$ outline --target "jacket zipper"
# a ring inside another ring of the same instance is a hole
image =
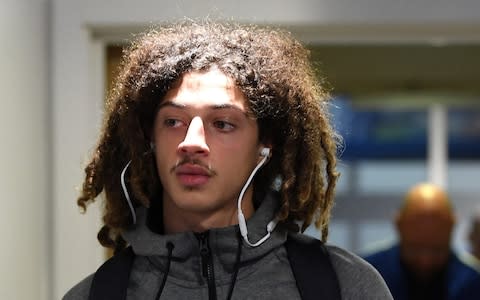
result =
[[[215,281],[213,261],[211,252],[208,241],[208,236],[209,232],[207,230],[206,232],[198,233],[197,237],[199,241],[200,253],[202,265],[202,273],[204,277],[205,277],[207,281],[208,287],[209,300],[217,300]]]

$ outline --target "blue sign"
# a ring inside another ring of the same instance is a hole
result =
[[[354,107],[348,99],[339,98],[332,101],[331,112],[333,116],[333,125],[343,138],[345,143],[339,152],[340,159],[347,160],[372,159],[426,159],[427,151],[428,114],[426,109],[403,109],[381,107],[377,108],[362,108]],[[449,129],[448,135],[450,159],[480,159],[480,109],[460,109],[448,111]]]

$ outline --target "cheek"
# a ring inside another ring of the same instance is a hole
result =
[[[182,141],[184,137],[184,134],[178,131],[174,132],[171,132],[163,130],[156,130],[152,139],[155,146],[155,154],[157,161],[160,159],[164,159],[168,157],[176,154],[178,146]]]
[[[260,160],[259,158],[261,158],[259,150],[259,145],[254,141],[247,140],[247,142],[239,143],[230,143],[231,146],[227,147],[223,147],[224,151],[225,158],[232,159],[237,163],[246,166],[256,165]]]
[[[223,169],[223,172],[226,173],[231,174],[233,178],[237,177],[242,178],[249,175],[259,161],[256,149],[249,149],[245,146],[241,147],[216,147],[214,144],[209,145],[210,149],[210,155],[209,160],[211,164],[214,169]]]
[[[165,174],[175,164],[176,160],[176,147],[164,139],[163,139],[161,143],[156,145],[155,148],[154,153],[158,171],[161,174]]]
[[[157,167],[157,171],[159,174],[161,179],[162,176],[161,175],[164,171],[166,167],[165,157],[162,152],[158,150],[158,146],[155,150],[155,160]]]

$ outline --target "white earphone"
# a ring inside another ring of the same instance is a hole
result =
[[[244,194],[251,182],[253,178],[256,173],[265,163],[269,157],[270,153],[270,148],[265,147],[261,149],[260,155],[263,156],[262,160],[259,162],[250,175],[240,193],[237,204],[238,214],[238,221],[241,235],[247,244],[252,247],[256,247],[260,245],[268,239],[275,228],[278,222],[276,219],[273,220],[268,223],[266,228],[267,232],[265,236],[255,243],[251,243],[248,238],[248,231],[245,218],[242,211],[241,206],[241,202]]]
[[[270,148],[264,147],[263,147],[260,154],[262,155],[260,156],[268,156],[270,153]]]
[[[122,171],[120,176],[122,189],[123,191],[130,210],[131,211],[132,219],[134,226],[136,223],[136,213],[129,195],[125,181],[125,173],[132,161],[130,160],[126,165]]]
[[[134,226],[136,223],[136,213],[132,202],[129,195],[127,187],[125,181],[125,174],[128,168],[132,161],[133,160],[129,160],[125,167],[123,169],[120,176],[121,183],[122,189],[132,215],[132,219]],[[142,154],[146,155],[152,152],[155,148],[155,144],[152,142],[150,142],[150,149]]]

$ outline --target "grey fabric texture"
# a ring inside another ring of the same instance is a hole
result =
[[[146,225],[146,209],[137,209],[137,225],[125,232],[124,237],[131,246],[136,254],[127,291],[127,299],[154,299],[163,278],[167,259],[167,242],[173,243],[172,259],[165,286],[160,299],[186,299],[193,300],[208,299],[208,286],[202,271],[198,238],[191,232],[169,235],[154,234]],[[232,299],[301,299],[299,294],[284,245],[288,233],[278,225],[271,237],[258,247],[253,248],[242,242],[241,261],[234,287]],[[387,287],[377,271],[362,259],[351,253],[335,246],[327,245],[334,268],[338,276],[342,299],[392,299]],[[238,243],[241,242],[238,237],[238,226],[230,226],[225,228],[211,229],[208,233],[209,243],[213,259],[217,299],[226,299],[232,280]],[[265,198],[260,207],[248,221],[249,239],[255,242],[266,234],[266,225],[272,218],[278,204],[276,198],[271,195]],[[64,296],[63,300],[87,300],[92,279],[91,274],[75,286]],[[321,281],[317,287],[321,288]]]

